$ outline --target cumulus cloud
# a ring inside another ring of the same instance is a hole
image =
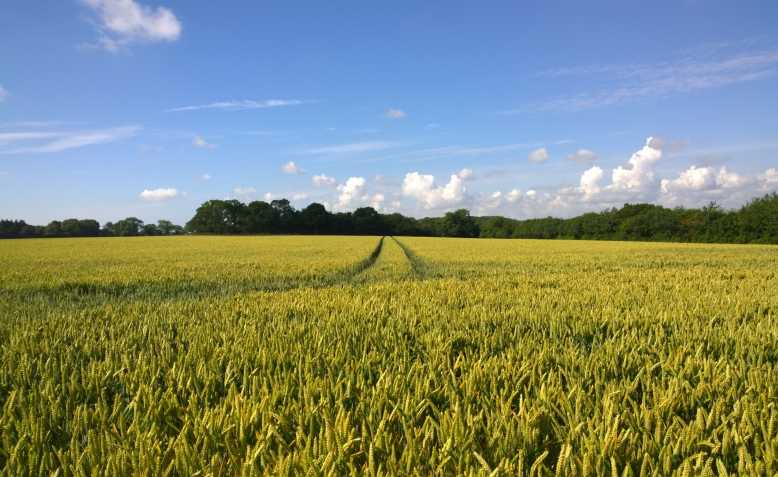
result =
[[[593,166],[582,172],[577,185],[561,187],[555,190],[529,190],[523,193],[517,188],[507,193],[497,192],[478,195],[476,204],[483,213],[499,213],[514,217],[567,216],[614,207],[619,207],[628,202],[645,202],[656,203],[671,207],[677,206],[698,207],[714,201],[725,207],[738,207],[761,194],[778,191],[778,168],[770,168],[759,174],[751,175],[742,175],[724,166],[692,166],[669,178],[657,178],[656,166],[663,157],[664,147],[670,147],[657,138],[649,137],[642,148],[632,154],[626,164],[617,167],[609,172],[598,166]],[[430,203],[438,199],[434,192],[442,189],[431,184],[432,176],[412,176],[411,184],[415,186],[414,195],[422,198],[430,196]]]
[[[737,202],[747,199],[746,195],[753,195],[754,190],[770,191],[771,189],[767,176],[770,170],[756,177],[745,177],[730,171],[725,167],[702,167],[693,166],[681,172],[676,179],[664,179],[660,182],[661,202],[670,205],[697,205],[703,202],[714,200],[730,203]]]
[[[509,203],[513,203],[518,201],[522,198],[522,194],[521,190],[517,189],[514,188],[506,194],[506,199]]]
[[[764,173],[759,176],[761,182],[768,187],[774,186],[778,187],[778,170],[774,168],[768,168]]]
[[[403,119],[407,117],[407,113],[404,111],[400,109],[396,109],[390,108],[384,113],[387,118],[396,120],[399,119]]]
[[[198,135],[196,135],[193,139],[192,143],[194,147],[206,149],[213,149],[217,146],[206,141],[205,139]]]
[[[312,176],[312,182],[314,186],[319,187],[333,187],[336,183],[336,178],[328,176],[324,174],[320,174]]]
[[[603,177],[604,173],[602,169],[597,166],[593,166],[593,167],[585,171],[580,178],[580,188],[584,195],[588,197],[600,192],[600,186],[599,184]]]
[[[381,209],[383,204],[385,200],[385,195],[382,193],[374,193],[370,198],[369,203],[370,207],[372,207],[377,210]]]
[[[176,197],[179,195],[179,191],[174,188],[158,188],[156,189],[144,189],[139,195],[140,198],[146,201],[156,202],[165,201]]]
[[[344,184],[339,185],[337,188],[339,194],[337,202],[337,208],[342,209],[352,207],[362,199],[363,194],[366,184],[366,180],[362,177],[349,177]]]
[[[662,157],[661,145],[651,137],[649,137],[644,147],[633,154],[629,160],[629,168],[620,166],[613,170],[612,175],[612,188],[618,190],[642,190],[653,185],[655,181],[654,166]]]
[[[464,201],[467,191],[465,184],[465,180],[473,175],[471,169],[464,169],[458,173],[451,175],[449,181],[445,185],[441,186],[436,185],[434,176],[412,172],[406,174],[402,184],[402,195],[414,198],[427,209],[431,209],[456,205]]]
[[[289,161],[282,166],[282,171],[287,174],[302,174],[305,172],[293,161]]]
[[[100,33],[98,45],[109,51],[116,51],[133,42],[169,42],[177,40],[181,36],[182,27],[180,21],[170,9],[163,7],[154,7],[143,5],[134,0],[82,0],[84,4],[95,12],[97,19],[97,26]]]
[[[579,162],[591,162],[596,161],[598,157],[596,153],[588,149],[578,149],[575,153],[568,155],[566,159]]]
[[[528,156],[528,160],[532,162],[536,162],[538,163],[547,161],[549,159],[549,155],[545,147],[541,147],[530,152]]]
[[[463,168],[456,174],[459,178],[464,180],[468,179],[473,178],[474,174],[472,170],[472,169],[467,168]]]

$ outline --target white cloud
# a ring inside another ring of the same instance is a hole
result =
[[[692,166],[686,170],[681,172],[677,179],[663,179],[660,183],[661,196],[660,201],[668,205],[687,205],[694,206],[708,201],[715,200],[730,204],[745,201],[747,195],[754,195],[754,189],[770,190],[769,182],[765,179],[765,175],[749,178],[730,171],[725,167],[702,167]]]
[[[159,188],[155,189],[144,189],[139,195],[140,198],[147,201],[151,201],[156,202],[168,200],[177,197],[179,194],[178,190],[174,188]]]
[[[369,203],[370,207],[371,207],[377,210],[381,209],[382,205],[385,200],[385,195],[381,193],[375,193],[370,199]]]
[[[317,187],[333,187],[336,183],[336,178],[328,176],[324,174],[320,174],[318,175],[313,175],[312,180],[313,184]]]
[[[387,118],[396,120],[399,119],[403,119],[407,117],[407,113],[404,111],[400,109],[396,109],[390,108],[384,113]]]
[[[646,140],[646,145],[640,150],[634,153],[628,161],[631,167],[629,169],[620,166],[613,170],[612,175],[612,188],[618,190],[643,190],[653,185],[655,176],[653,168],[654,164],[662,158],[662,150],[655,148],[661,145],[653,140],[652,136]]]
[[[20,154],[53,153],[86,146],[113,142],[134,136],[142,129],[138,126],[127,126],[114,128],[86,131],[64,132],[24,132],[0,133],[0,146],[12,143],[34,141],[38,144],[7,150],[0,150],[0,154]]]
[[[468,179],[473,178],[474,174],[472,170],[468,168],[463,168],[456,174],[459,178],[464,180]]]
[[[140,4],[134,0],[82,0],[84,4],[93,10],[97,14],[98,26],[101,36],[98,45],[109,51],[117,51],[130,43],[140,41],[146,42],[175,41],[180,37],[182,29],[181,23],[170,9],[163,7],[152,7]]]
[[[722,166],[692,166],[680,172],[673,178],[657,178],[656,164],[663,158],[663,147],[672,148],[671,144],[664,146],[660,139],[649,137],[642,148],[631,155],[627,164],[616,168],[609,173],[596,165],[583,172],[577,185],[560,187],[556,190],[529,190],[523,194],[518,188],[506,193],[498,192],[478,195],[476,205],[485,214],[497,214],[526,218],[552,215],[566,217],[591,211],[599,211],[613,207],[621,207],[624,203],[645,202],[669,206],[699,207],[713,201],[727,208],[735,208],[762,194],[778,191],[778,168],[769,168],[759,175],[742,175]],[[426,204],[440,202],[438,198],[440,187],[435,187],[433,176],[407,175],[404,192],[409,195],[423,199],[429,197]],[[612,180],[605,184],[607,176]]]
[[[9,94],[7,90],[1,85],[0,86],[0,102],[2,102],[7,98]]]
[[[36,140],[58,138],[63,137],[68,135],[68,133],[58,132],[8,132],[4,133],[0,133],[0,146],[18,142]]]
[[[305,172],[293,161],[289,161],[282,166],[282,171],[287,174],[302,174]]]
[[[245,197],[253,195],[256,193],[256,189],[254,187],[246,186],[238,186],[234,188],[232,192],[237,196],[240,196]]]
[[[495,209],[501,205],[503,199],[503,195],[501,191],[496,191],[490,195],[481,203],[480,208],[484,210]]]
[[[761,176],[760,174],[760,179],[764,184],[769,185],[778,185],[778,170],[774,168],[769,168]]]
[[[593,166],[593,167],[585,171],[580,178],[580,188],[586,197],[591,196],[600,192],[600,187],[599,183],[603,177],[604,174],[602,169],[597,166]]]
[[[215,149],[216,146],[214,144],[208,143],[205,139],[198,135],[196,135],[193,139],[192,143],[194,147],[208,149]]]
[[[468,169],[463,169],[460,173],[452,174],[448,183],[443,186],[436,186],[434,176],[420,174],[416,172],[407,173],[402,184],[402,195],[414,198],[422,204],[424,208],[431,209],[455,205],[461,203],[465,198],[466,194],[465,179],[472,175],[472,171]]]
[[[295,201],[300,201],[304,200],[308,198],[308,194],[306,193],[296,193],[292,195],[292,200]]]
[[[541,147],[530,152],[528,156],[528,160],[532,162],[536,162],[538,163],[547,161],[549,159],[549,155],[545,147]]]
[[[610,88],[597,91],[591,91],[552,99],[521,109],[504,112],[508,114],[530,111],[576,111],[618,104],[648,97],[665,97],[670,95],[717,88],[739,83],[758,80],[774,76],[778,65],[778,50],[751,52],[741,52],[732,56],[721,56],[705,61],[691,57],[687,57],[660,63],[629,65],[602,65],[562,68],[541,73],[542,76],[553,78],[572,76],[587,76],[602,75],[612,80],[614,85]]]
[[[582,149],[577,150],[576,152],[567,156],[567,159],[578,162],[591,162],[596,161],[598,157],[596,153],[588,149]]]
[[[212,177],[210,174],[206,173],[204,173],[203,175],[202,173],[201,179],[204,181],[208,181],[212,179]]]
[[[729,172],[726,167],[722,167],[719,171],[716,181],[723,188],[727,189],[740,187],[748,181],[745,178],[733,172]]]
[[[288,106],[301,105],[308,101],[293,99],[270,99],[261,101],[253,100],[242,100],[222,101],[199,105],[193,105],[174,108],[166,110],[166,112],[181,112],[208,109],[227,110],[231,111],[274,108]]]
[[[314,148],[303,151],[307,154],[318,155],[341,154],[348,154],[369,152],[387,149],[396,146],[397,143],[376,141],[371,141],[367,142],[361,142],[344,144]]]
[[[266,192],[263,196],[263,197],[266,202],[270,202],[273,200],[274,196],[274,194],[270,192]]]
[[[513,203],[518,201],[522,199],[522,194],[521,190],[515,188],[506,194],[506,199],[509,203]]]
[[[668,193],[672,191],[695,190],[706,190],[716,187],[716,173],[712,167],[701,167],[691,166],[690,168],[682,172],[678,178],[674,180],[663,179],[661,182],[661,189],[663,193]]]
[[[410,162],[414,162],[441,159],[447,159],[453,157],[475,157],[513,153],[519,151],[540,146],[536,143],[518,143],[516,144],[511,144],[492,146],[473,147],[459,146],[448,146],[423,149],[401,153],[383,157],[382,160],[392,160]]]
[[[344,209],[353,206],[361,200],[366,183],[365,179],[362,177],[349,177],[344,184],[339,185],[337,189],[339,193],[337,204],[338,209]]]

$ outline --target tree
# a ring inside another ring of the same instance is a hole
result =
[[[78,221],[79,231],[79,235],[84,236],[98,236],[100,233],[100,225],[98,221],[91,219],[83,219]]]
[[[273,200],[270,204],[276,213],[278,222],[279,232],[290,232],[294,231],[295,227],[296,210],[291,205],[287,199],[279,199],[277,200]]]
[[[141,231],[142,234],[148,236],[156,236],[161,234],[159,228],[154,224],[149,223],[151,224],[146,224],[142,226]]]
[[[455,211],[446,213],[443,219],[442,227],[443,235],[451,237],[477,237],[480,232],[478,224],[466,209],[459,209]]]
[[[306,233],[318,234],[330,231],[331,221],[331,215],[322,204],[316,203],[311,203],[300,212],[300,225]]]
[[[362,235],[378,235],[384,233],[384,228],[382,218],[374,208],[370,207],[363,207],[355,210],[352,215],[353,219],[355,233]]]
[[[62,234],[61,224],[63,224],[59,221],[55,220],[46,225],[44,230],[44,234],[48,236],[57,236]]]
[[[113,230],[115,235],[120,236],[134,236],[139,235],[144,224],[143,220],[133,217],[128,217],[113,224]]]
[[[209,200],[198,207],[194,216],[186,225],[186,229],[195,233],[214,233],[218,234],[231,233],[230,227],[227,222],[225,201],[219,200]]]
[[[80,227],[78,219],[71,218],[66,220],[62,221],[61,226],[61,234],[69,236],[78,236],[80,231]]]
[[[167,220],[158,220],[156,227],[160,235],[171,235],[175,233],[176,227],[171,221]]]
[[[738,213],[739,228],[745,241],[751,242],[774,243],[778,243],[778,193],[775,192],[751,201],[740,209]]]
[[[247,205],[246,218],[246,232],[251,233],[272,233],[276,231],[278,227],[278,215],[276,210],[269,204],[263,201],[253,201]]]

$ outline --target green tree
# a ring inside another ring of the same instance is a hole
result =
[[[459,209],[455,211],[446,213],[443,219],[442,227],[443,231],[443,235],[453,237],[476,237],[479,235],[480,231],[478,224],[466,209]]]

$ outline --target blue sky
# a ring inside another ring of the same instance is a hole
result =
[[[183,224],[203,200],[235,197],[243,201],[288,197],[298,208],[318,200],[334,211],[367,205],[422,217],[465,206],[478,215],[502,214],[515,217],[566,216],[635,201],[695,207],[713,200],[733,208],[778,186],[778,2],[766,1],[568,2],[236,2],[135,0],[4,1],[0,18],[0,218],[21,218],[36,224],[69,217],[93,217],[103,222],[133,215],[150,222],[165,217]]]

